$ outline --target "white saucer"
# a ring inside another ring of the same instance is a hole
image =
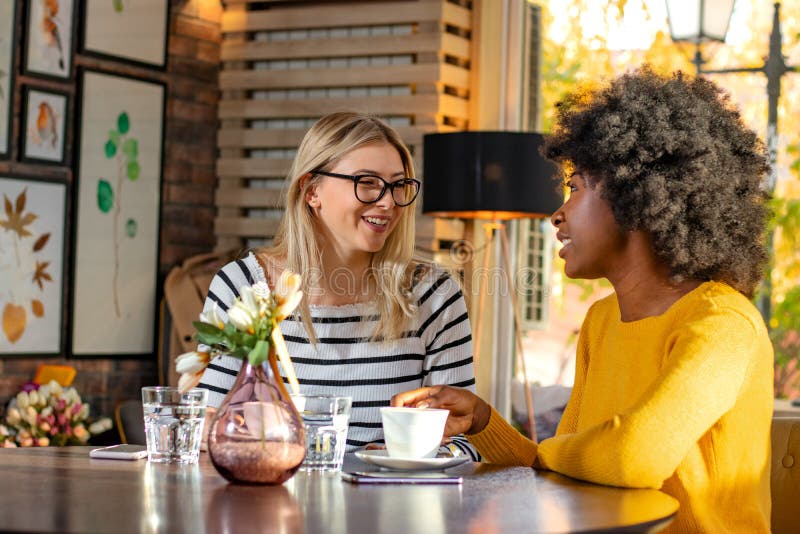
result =
[[[471,458],[468,455],[453,457],[417,458],[411,458],[389,457],[387,450],[361,450],[354,453],[356,457],[366,462],[386,468],[400,470],[427,470],[435,469],[439,470],[458,465],[467,461]]]

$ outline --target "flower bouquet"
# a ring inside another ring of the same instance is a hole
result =
[[[303,422],[284,386],[278,367],[278,360],[293,391],[299,393],[299,386],[279,323],[294,310],[302,298],[300,275],[284,270],[272,292],[264,282],[242,287],[237,298],[227,311],[227,323],[217,306],[201,314],[200,320],[193,323],[197,331],[197,339],[202,345],[199,350],[180,355],[176,361],[176,370],[180,373],[179,388],[186,391],[197,385],[210,361],[218,355],[226,355],[242,359],[242,364],[235,382],[212,418],[208,432],[208,450],[212,463],[220,474],[230,481],[251,484],[280,484],[292,476],[302,463],[306,452]]]
[[[216,302],[212,309],[200,314],[200,320],[193,322],[199,342],[207,346],[207,350],[192,351],[178,356],[176,360],[176,371],[181,374],[178,385],[181,391],[187,391],[198,384],[205,369],[213,358],[221,354],[233,356],[247,361],[255,367],[267,361],[271,347],[276,351],[294,393],[299,393],[299,386],[287,348],[278,323],[290,315],[302,299],[303,293],[300,289],[301,277],[287,270],[282,273],[273,292],[264,282],[259,282],[250,287],[246,286],[240,287],[240,296],[235,299],[233,305],[227,310],[228,322],[222,321]]]
[[[89,425],[89,405],[82,402],[74,387],[63,388],[54,380],[43,386],[32,385],[24,389],[12,400],[6,413],[5,424],[0,426],[0,447],[11,447],[85,445],[92,434],[99,434],[111,428],[112,424],[109,418],[102,418]]]

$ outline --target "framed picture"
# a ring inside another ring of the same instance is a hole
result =
[[[6,159],[10,158],[11,148],[10,144],[14,99],[14,49],[16,20],[15,11],[16,0],[0,0],[0,159]]]
[[[73,356],[102,357],[113,355],[132,357],[148,357],[154,353],[155,341],[157,267],[158,258],[163,127],[165,112],[165,88],[163,84],[119,76],[86,69],[79,69],[79,133],[77,143],[75,210],[76,216],[73,271],[71,350]]]
[[[166,69],[169,5],[168,0],[88,0],[84,13],[82,48],[83,53],[150,67]]]
[[[23,69],[27,74],[59,79],[71,79],[74,23],[75,0],[31,0],[23,4],[28,6],[25,20],[26,32],[26,39]]]
[[[66,130],[68,103],[68,94],[60,92],[25,87],[23,94],[23,109],[21,135],[21,147],[20,152],[22,160],[40,163],[63,165],[65,161]]]
[[[62,182],[13,177],[0,175],[0,194],[4,205],[0,216],[0,308],[2,315],[2,333],[0,337],[0,356],[57,355],[62,353],[62,313],[66,200],[66,184]]]

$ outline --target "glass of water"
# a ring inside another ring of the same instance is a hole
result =
[[[301,466],[301,470],[310,471],[341,471],[346,445],[347,434],[352,402],[352,397],[321,395],[292,394],[291,398],[303,419],[306,435],[306,458]]]
[[[142,394],[145,429],[149,462],[158,462],[196,463],[198,461],[206,408],[208,391],[204,389],[194,389],[182,393],[177,387],[143,387]]]

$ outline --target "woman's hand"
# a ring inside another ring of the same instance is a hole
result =
[[[391,406],[400,407],[433,408],[446,409],[451,411],[446,423],[444,435],[449,436],[460,434],[474,434],[483,430],[488,423],[490,414],[490,406],[479,397],[466,389],[456,388],[448,386],[431,386],[417,389],[401,393],[394,396],[391,401]]]

